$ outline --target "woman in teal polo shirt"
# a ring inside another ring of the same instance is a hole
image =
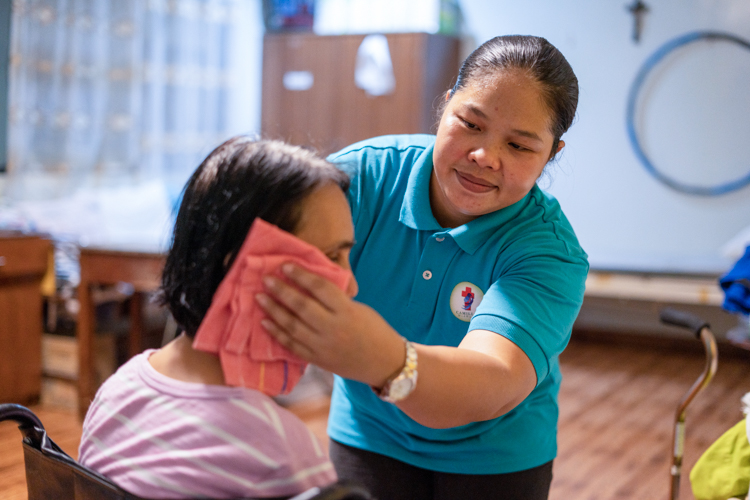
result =
[[[545,39],[528,36],[494,37],[472,53],[462,65],[456,85],[447,93],[436,135],[386,136],[354,144],[328,159],[353,171],[350,193],[356,242],[353,248],[332,249],[332,260],[350,259],[360,290],[355,302],[326,281],[290,264],[285,272],[305,293],[274,278],[266,278],[266,291],[256,298],[271,318],[264,325],[280,342],[305,359],[337,374],[329,421],[330,451],[339,476],[364,483],[380,500],[488,498],[535,500],[547,498],[556,454],[557,398],[561,377],[557,358],[566,346],[583,297],[588,261],[557,201],[535,185],[548,162],[565,146],[561,138],[573,121],[578,97],[578,81],[563,55]]]

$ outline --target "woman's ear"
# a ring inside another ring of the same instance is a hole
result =
[[[445,100],[446,102],[450,100],[451,94],[451,90],[448,90],[446,93]]]
[[[565,142],[562,140],[561,139],[558,143],[557,148],[553,155],[551,156],[549,160],[552,160],[565,146]]]

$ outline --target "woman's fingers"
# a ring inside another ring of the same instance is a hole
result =
[[[308,271],[301,267],[290,263],[282,265],[282,272],[297,285],[308,292],[321,304],[331,311],[336,310],[336,306],[345,295],[336,285],[322,277],[314,273]]]
[[[256,300],[266,313],[270,319],[265,319],[261,321],[262,326],[285,347],[304,358],[308,358],[312,352],[309,345],[310,337],[314,334],[307,326],[284,307],[276,302],[270,297],[264,294],[257,294]]]
[[[272,320],[265,319],[260,321],[261,323],[268,333],[278,341],[283,346],[296,355],[308,361],[313,357],[313,353],[311,349],[303,343],[297,342],[286,332],[279,328]]]
[[[306,295],[299,290],[280,279],[270,276],[263,277],[264,286],[269,295],[273,296],[274,300],[285,307],[292,314],[308,324],[313,330],[317,329],[326,316],[330,313],[325,306],[321,304],[314,298]],[[288,325],[281,324],[279,325],[286,328]]]

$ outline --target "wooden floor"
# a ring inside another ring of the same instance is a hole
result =
[[[551,500],[668,499],[672,428],[675,410],[680,398],[703,369],[704,360],[701,354],[670,349],[574,340],[561,358],[563,381],[560,398],[559,456],[555,463]],[[724,432],[741,419],[740,397],[750,390],[750,357],[720,359],[717,376],[708,388],[697,397],[688,410],[683,479],[680,499],[692,499],[688,478],[689,470],[703,451]],[[26,494],[19,433],[13,424],[0,423],[0,498],[5,500],[26,499]],[[34,407],[53,439],[70,454],[75,456],[80,435],[80,423],[71,412]],[[301,416],[321,439],[325,440],[326,400],[296,404],[292,409]]]

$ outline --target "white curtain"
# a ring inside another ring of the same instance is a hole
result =
[[[13,2],[9,91],[8,178],[6,193],[11,199],[24,200],[61,197],[83,187],[94,189],[138,184],[160,177],[171,190],[179,190],[193,169],[210,150],[231,135],[258,131],[262,26],[260,0],[17,0]]]

